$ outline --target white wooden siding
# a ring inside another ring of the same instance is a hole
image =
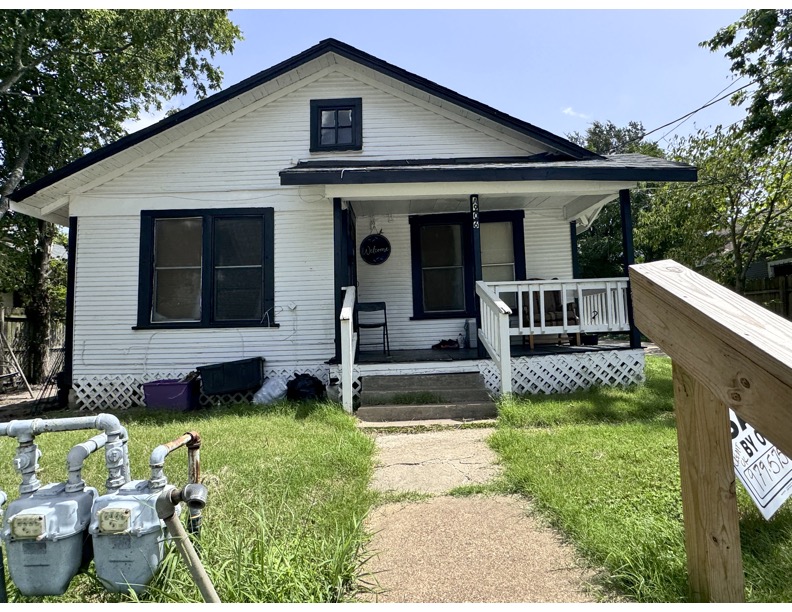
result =
[[[140,217],[137,210],[123,216],[80,216],[78,224],[77,263],[75,304],[74,376],[137,375],[161,371],[189,371],[201,365],[262,355],[269,366],[322,363],[334,355],[334,323],[332,209],[324,203],[298,206],[275,211],[275,318],[280,328],[247,328],[168,330],[132,330],[137,318],[138,270]],[[181,205],[160,201],[158,208],[183,208],[202,207],[194,201],[181,200]],[[227,200],[226,207],[241,205]]]
[[[386,301],[390,344],[393,350],[408,349],[426,349],[443,339],[455,339],[463,330],[465,319],[409,320],[413,315],[412,271],[409,215],[378,215],[374,217],[376,231],[381,230],[391,243],[391,257],[382,264],[373,266],[363,262],[358,253],[357,265],[359,286],[358,291],[360,301]],[[524,223],[525,233],[526,271],[528,277],[557,278],[572,278],[572,269],[569,224],[557,215],[545,216],[527,210]],[[357,216],[357,244],[370,233],[372,217]],[[363,330],[361,342],[376,342],[378,330]]]
[[[375,87],[338,72],[332,73],[172,151],[93,190],[93,194],[156,192],[211,191],[274,188],[280,185],[278,172],[300,160],[330,158],[336,159],[419,158],[522,155],[531,151],[528,145],[522,148],[504,142],[480,129],[473,128],[391,95]],[[310,99],[360,97],[363,101],[363,151],[313,154],[309,151]]]

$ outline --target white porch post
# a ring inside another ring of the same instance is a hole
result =
[[[501,395],[512,394],[512,368],[510,348],[509,314],[504,313],[500,313],[498,317],[498,331],[500,338],[500,359]]]

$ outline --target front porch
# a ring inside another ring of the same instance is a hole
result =
[[[366,376],[479,373],[492,396],[513,393],[523,394],[571,392],[597,385],[627,385],[642,382],[644,378],[644,351],[631,340],[591,345],[582,345],[580,339],[583,334],[630,332],[627,279],[565,279],[549,281],[478,282],[476,286],[481,323],[472,330],[479,344],[476,348],[360,351],[356,307],[356,287],[346,287],[340,318],[341,361],[330,372],[341,381],[341,396],[345,408],[350,411],[358,404]],[[553,304],[560,305],[560,311],[550,309]],[[504,300],[512,302],[512,309]]]

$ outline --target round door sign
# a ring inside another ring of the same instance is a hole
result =
[[[378,265],[383,263],[389,258],[391,251],[391,245],[387,238],[380,234],[372,234],[363,239],[360,246],[360,254],[364,262],[373,265]]]

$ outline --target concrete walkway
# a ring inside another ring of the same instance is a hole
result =
[[[373,487],[381,491],[433,494],[429,499],[386,504],[374,510],[368,521],[368,529],[375,534],[367,552],[374,555],[365,566],[379,585],[378,592],[362,597],[368,602],[587,602],[596,600],[584,587],[593,574],[577,563],[573,549],[563,543],[556,532],[542,525],[531,516],[530,504],[520,497],[485,495],[455,497],[444,495],[453,487],[486,483],[499,475],[495,456],[484,441],[493,429],[456,429],[408,434],[375,434],[380,464],[375,471]]]

